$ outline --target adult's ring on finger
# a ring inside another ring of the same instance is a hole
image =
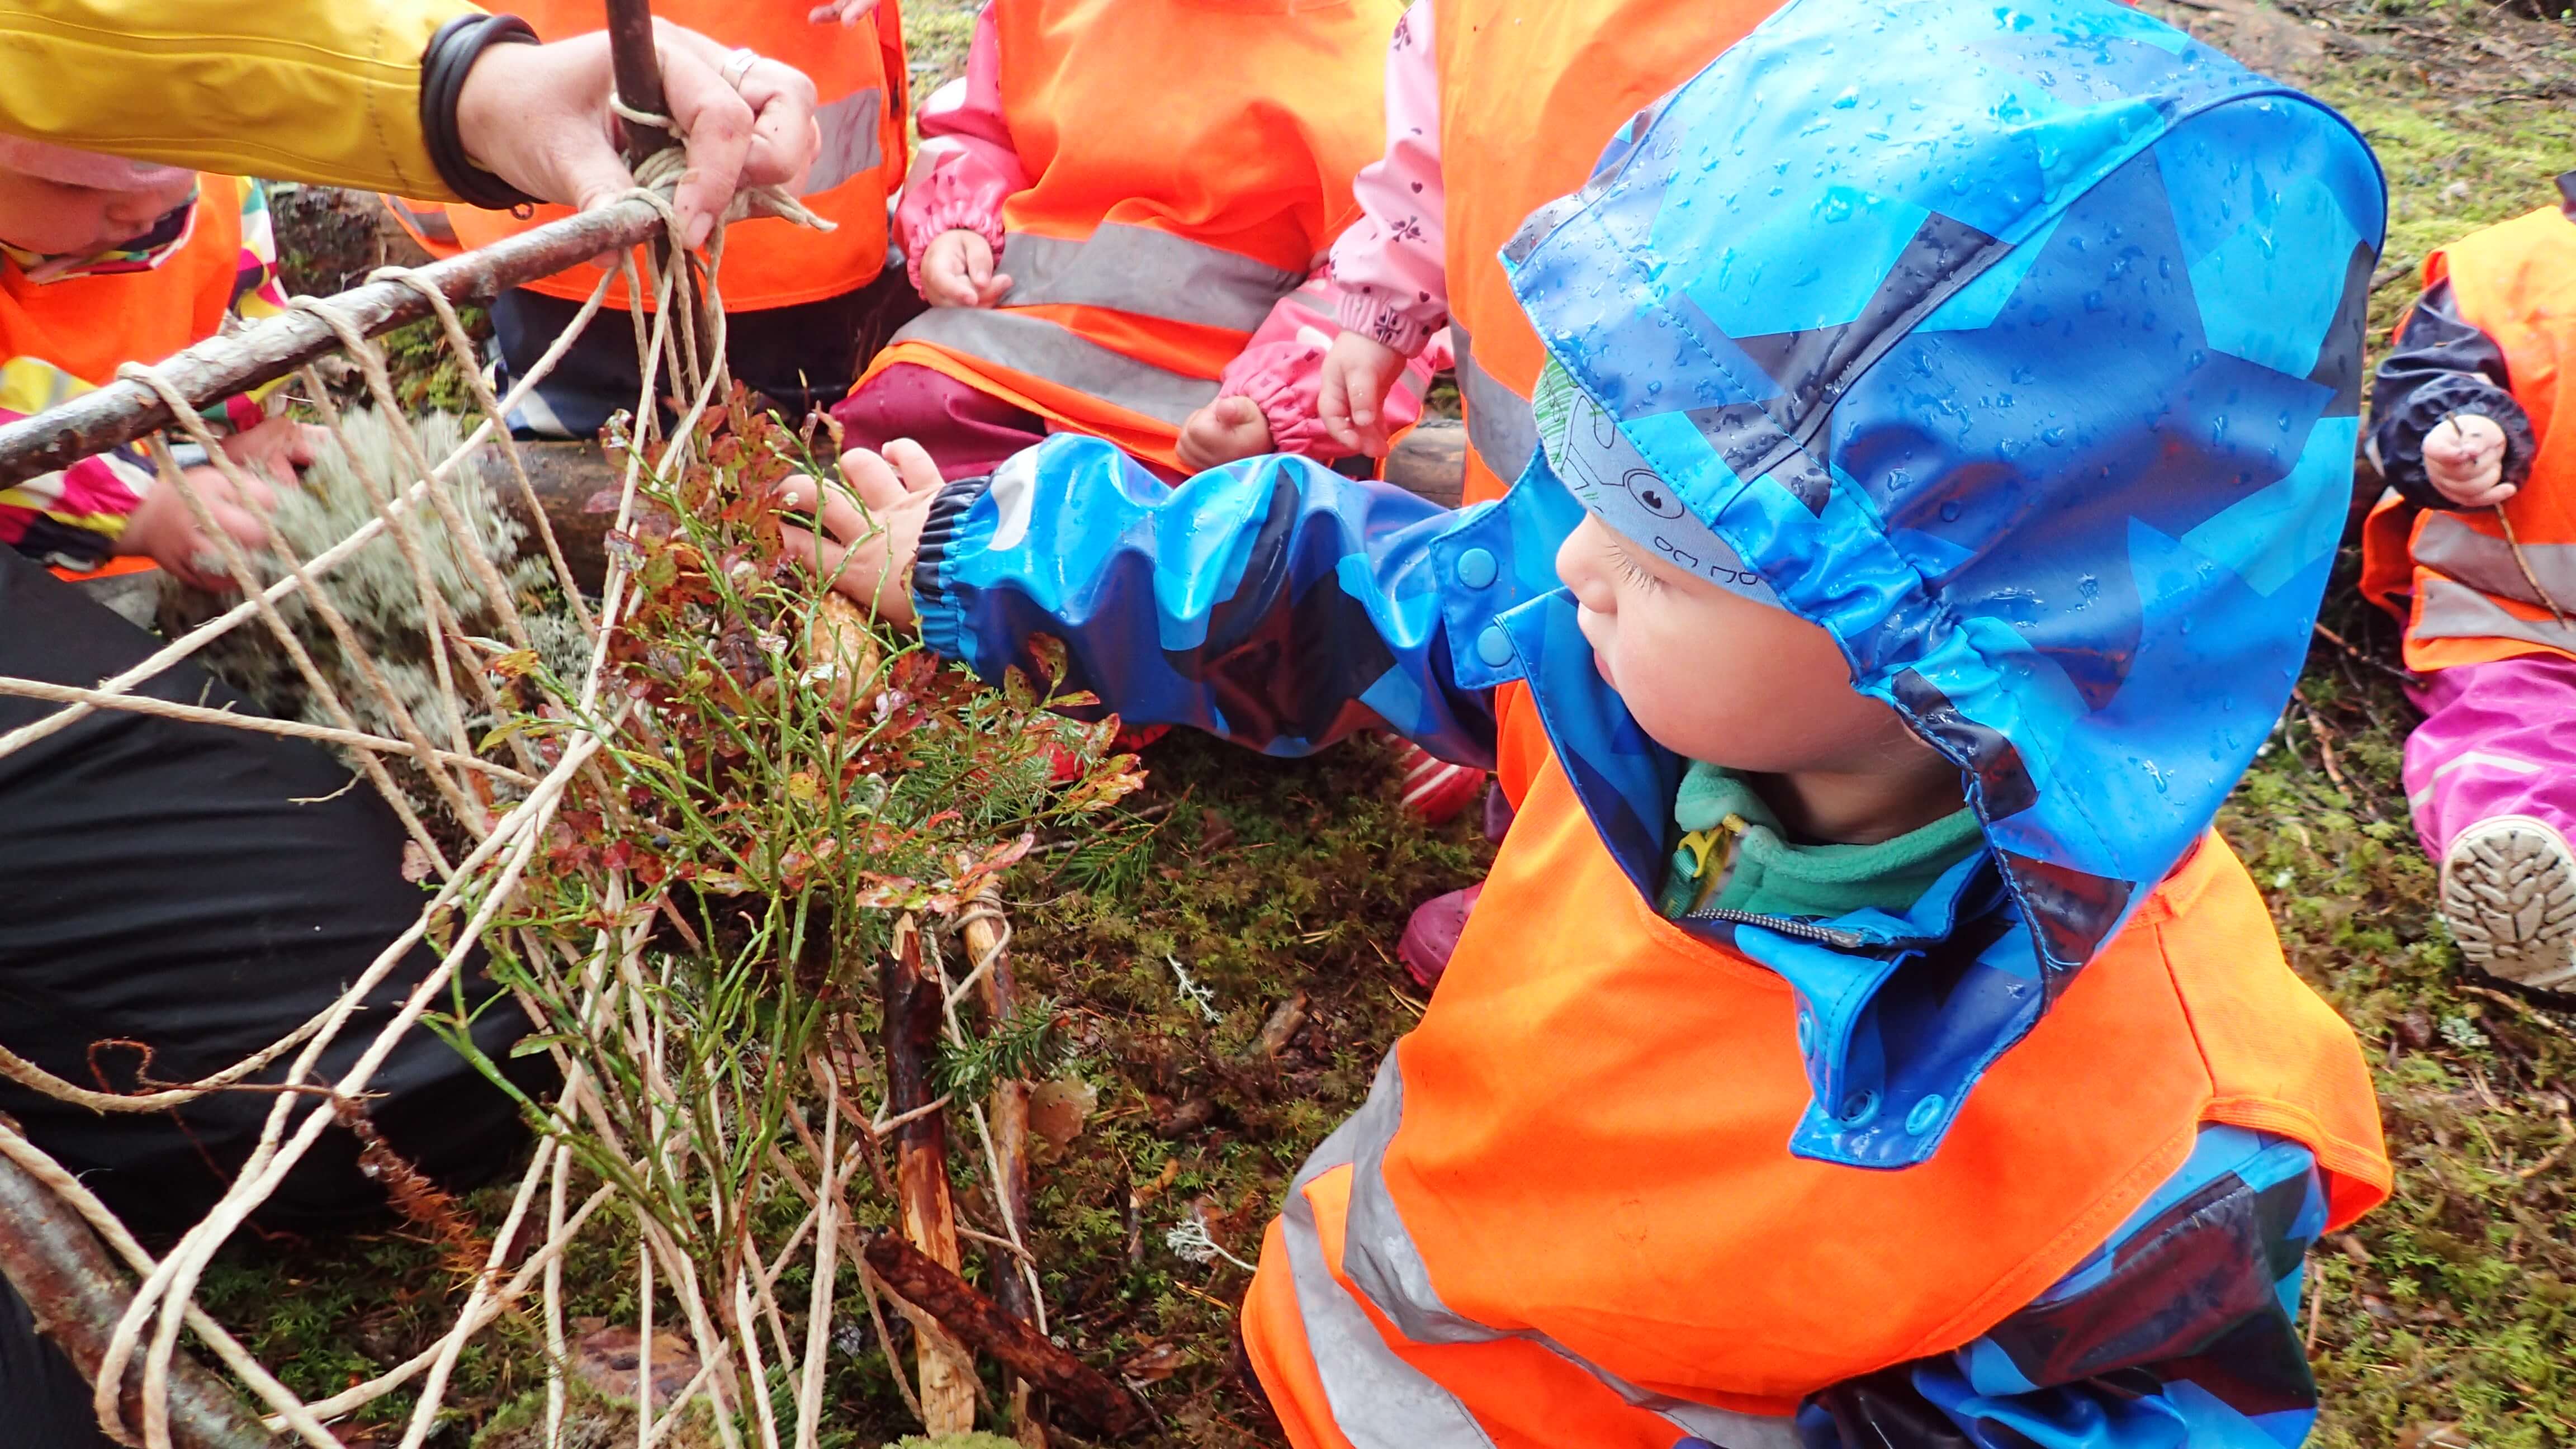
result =
[[[720,71],[721,77],[728,86],[739,90],[748,70],[764,58],[750,48],[737,48],[729,53]]]

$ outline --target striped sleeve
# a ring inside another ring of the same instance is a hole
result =
[[[96,568],[113,554],[130,517],[154,482],[153,468],[139,447],[130,446],[80,460],[71,467],[0,488],[0,541],[43,564],[83,570]],[[31,415],[91,389],[89,385],[38,359],[20,356],[0,363],[0,423]]]

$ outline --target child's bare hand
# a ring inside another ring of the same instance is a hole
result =
[[[1346,451],[1378,457],[1386,455],[1388,430],[1383,416],[1384,399],[1404,367],[1406,358],[1395,350],[1362,335],[1345,331],[1334,340],[1322,365],[1318,412],[1329,436]]]
[[[809,23],[836,23],[845,27],[854,26],[877,8],[878,0],[827,0],[809,10]]]
[[[1226,396],[1194,412],[1181,427],[1176,450],[1182,466],[1195,473],[1244,458],[1267,453],[1273,450],[1273,435],[1261,408],[1246,396]]]
[[[221,448],[234,462],[274,482],[293,483],[299,470],[312,464],[331,438],[327,429],[277,417],[221,440]]]
[[[822,524],[820,533],[791,523],[783,531],[790,551],[809,560],[840,594],[891,624],[915,623],[911,592],[912,572],[928,510],[943,483],[935,463],[920,445],[903,438],[889,443],[884,455],[858,448],[842,455],[840,481],[797,476],[782,482],[772,495],[782,508],[814,516]]]
[[[995,271],[996,260],[990,243],[977,231],[959,228],[941,233],[928,244],[919,269],[923,296],[933,306],[983,308],[994,307],[1011,288],[1013,279]]]
[[[117,549],[128,556],[148,556],[180,580],[212,592],[230,592],[236,587],[217,545],[201,531],[179,487],[165,484],[148,493],[130,517]],[[238,491],[219,469],[203,466],[187,469],[184,475],[221,529],[245,549],[256,549],[268,542],[266,515],[275,508],[275,492],[254,473]]]
[[[2481,413],[2458,413],[2444,419],[2425,436],[2423,454],[2428,477],[2440,494],[2461,507],[2472,508],[2502,504],[2519,490],[2500,480],[2507,438],[2501,426]]]

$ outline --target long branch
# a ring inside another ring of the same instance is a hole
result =
[[[559,272],[590,258],[631,248],[660,233],[662,218],[650,203],[630,198],[566,218],[419,269],[417,274],[454,303],[485,304],[511,287]],[[0,427],[0,487],[64,468],[83,458],[136,440],[177,420],[152,389],[136,381],[120,380],[34,416]],[[195,406],[240,394],[341,349],[341,343],[321,316],[289,311],[226,337],[213,338],[181,351],[157,366],[161,375]],[[339,313],[369,336],[432,314],[430,303],[418,289],[401,281],[383,281],[354,289],[333,299]]]

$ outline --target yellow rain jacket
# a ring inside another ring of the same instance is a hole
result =
[[[439,27],[479,8],[460,0],[8,0],[0,6],[0,130],[71,147],[211,171],[329,184],[432,199],[455,199],[433,166],[419,121],[420,62]],[[163,97],[161,104],[137,104],[137,97]]]

